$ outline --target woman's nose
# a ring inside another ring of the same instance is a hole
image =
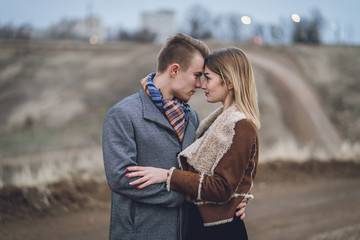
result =
[[[206,81],[204,79],[203,82],[201,84],[201,88],[205,90],[206,88]]]

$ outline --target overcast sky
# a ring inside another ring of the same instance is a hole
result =
[[[181,29],[187,10],[194,5],[198,4],[208,9],[212,18],[218,14],[231,13],[237,13],[250,16],[254,23],[270,23],[279,24],[281,19],[290,19],[291,13],[296,13],[304,17],[310,17],[313,10],[317,8],[326,20],[324,27],[330,37],[329,32],[331,32],[331,23],[335,23],[341,31],[341,36],[346,42],[360,44],[360,22],[359,17],[360,5],[360,1],[356,0],[247,0],[180,0],[176,1],[172,0],[135,0],[131,1],[119,0],[59,0],[55,1],[51,0],[0,0],[0,24],[10,23],[17,25],[28,23],[35,27],[44,28],[58,21],[63,17],[76,18],[83,18],[87,13],[91,12],[101,17],[105,25],[111,27],[121,27],[128,29],[139,27],[140,23],[140,14],[143,12],[151,12],[159,10],[173,10],[176,14],[177,29]]]

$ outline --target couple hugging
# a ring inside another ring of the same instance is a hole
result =
[[[256,88],[251,63],[242,50],[233,47],[218,50],[210,54],[209,48],[201,41],[180,33],[169,37],[159,53],[157,70],[140,81],[140,91],[123,99],[112,107],[107,113],[103,129],[103,153],[106,176],[111,192],[111,217],[109,239],[163,239],[170,240],[193,239],[247,239],[246,229],[243,221],[245,207],[247,200],[253,198],[250,191],[255,177],[258,161],[259,145],[257,129],[260,127]],[[198,88],[204,89],[207,102],[214,103],[221,102],[223,106],[217,109],[200,123],[195,111],[188,106],[187,102]]]

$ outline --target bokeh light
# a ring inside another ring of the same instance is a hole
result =
[[[250,24],[251,24],[251,18],[248,16],[242,16],[241,19],[242,23],[247,25]]]
[[[96,45],[99,41],[99,37],[96,35],[94,35],[90,37],[89,41],[90,45]]]
[[[293,21],[297,23],[300,22],[300,16],[297,14],[292,14],[292,16],[291,16]]]
[[[261,37],[260,36],[256,36],[253,38],[253,42],[257,45],[262,45],[263,43],[263,41]]]

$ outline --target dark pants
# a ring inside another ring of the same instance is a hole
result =
[[[187,234],[186,240],[229,240],[233,239],[240,240],[248,240],[246,228],[244,222],[238,217],[234,217],[232,222],[211,226],[206,227],[203,225],[203,221],[199,212],[195,205],[191,204],[189,207],[189,226]]]

